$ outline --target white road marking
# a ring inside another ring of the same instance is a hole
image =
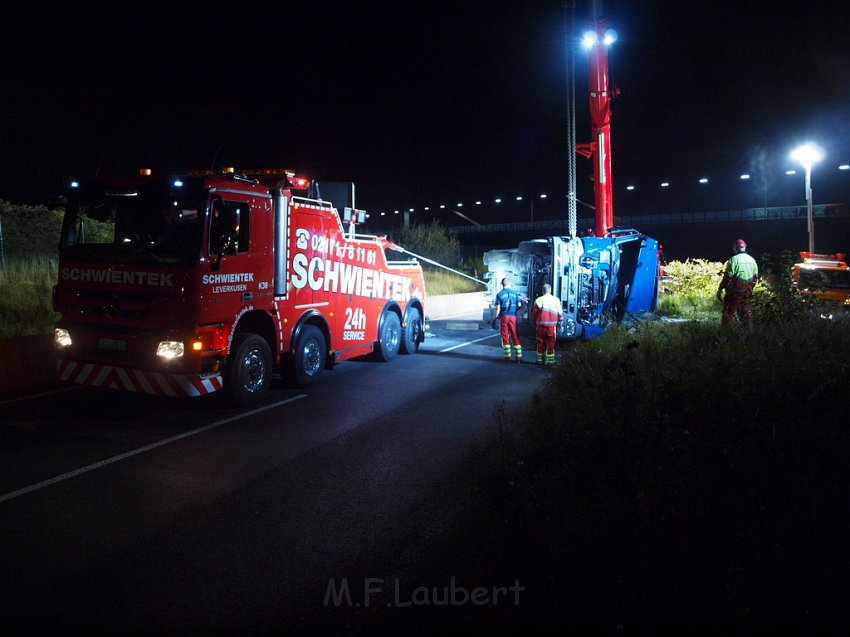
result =
[[[472,344],[500,335],[497,333],[495,333],[472,341],[464,342],[442,350],[439,350],[439,353],[444,353]]]
[[[282,401],[261,407],[241,414],[224,419],[202,427],[129,451],[83,467],[28,486],[5,494],[0,495],[0,503],[5,502],[46,487],[81,475],[86,473],[157,448],[221,426],[295,401],[307,397],[305,393]]]

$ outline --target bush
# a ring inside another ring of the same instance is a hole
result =
[[[430,225],[416,224],[406,228],[401,228],[393,233],[392,240],[397,244],[402,247],[445,266],[454,267],[460,265],[460,243],[456,236],[448,234],[445,227],[435,218]]]
[[[719,304],[716,299],[716,293],[720,280],[723,264],[697,258],[684,261],[671,261],[666,267],[667,276],[663,282],[662,293],[659,299],[658,314],[662,316],[675,317],[706,318],[718,310]]]
[[[13,205],[0,200],[0,224],[2,224],[2,249],[5,259],[30,258],[36,255],[44,255],[53,256],[57,254],[63,212],[59,210],[51,210],[43,206],[35,206]]]

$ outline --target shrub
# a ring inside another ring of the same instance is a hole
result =
[[[460,243],[456,236],[448,234],[445,227],[435,218],[430,225],[416,224],[406,228],[401,228],[393,233],[392,240],[400,246],[422,256],[445,266],[454,267],[460,264]]]
[[[666,267],[667,276],[663,283],[663,293],[660,297],[658,311],[659,315],[681,317],[704,318],[718,309],[719,305],[716,299],[716,294],[723,266],[719,263],[697,258],[684,261],[671,261]]]
[[[52,256],[57,253],[62,219],[62,211],[49,209],[43,206],[36,206],[14,205],[0,201],[0,223],[2,223],[3,253],[6,259],[29,258],[35,255],[48,255]]]

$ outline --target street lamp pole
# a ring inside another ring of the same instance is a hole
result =
[[[805,165],[805,182],[807,209],[807,215],[808,235],[809,241],[808,250],[810,253],[814,253],[814,237],[813,214],[812,198],[811,179],[811,162]]]
[[[805,193],[807,205],[808,247],[809,253],[814,253],[814,234],[812,197],[811,180],[811,171],[814,163],[823,159],[824,154],[821,148],[812,142],[808,142],[794,150],[791,154],[792,159],[801,163],[805,170]]]

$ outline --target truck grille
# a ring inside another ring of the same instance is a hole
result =
[[[101,291],[86,289],[72,290],[71,304],[76,306],[81,316],[86,319],[99,318],[131,322],[149,321],[155,318],[157,313],[151,311],[153,303],[156,299],[156,295],[150,293]]]

